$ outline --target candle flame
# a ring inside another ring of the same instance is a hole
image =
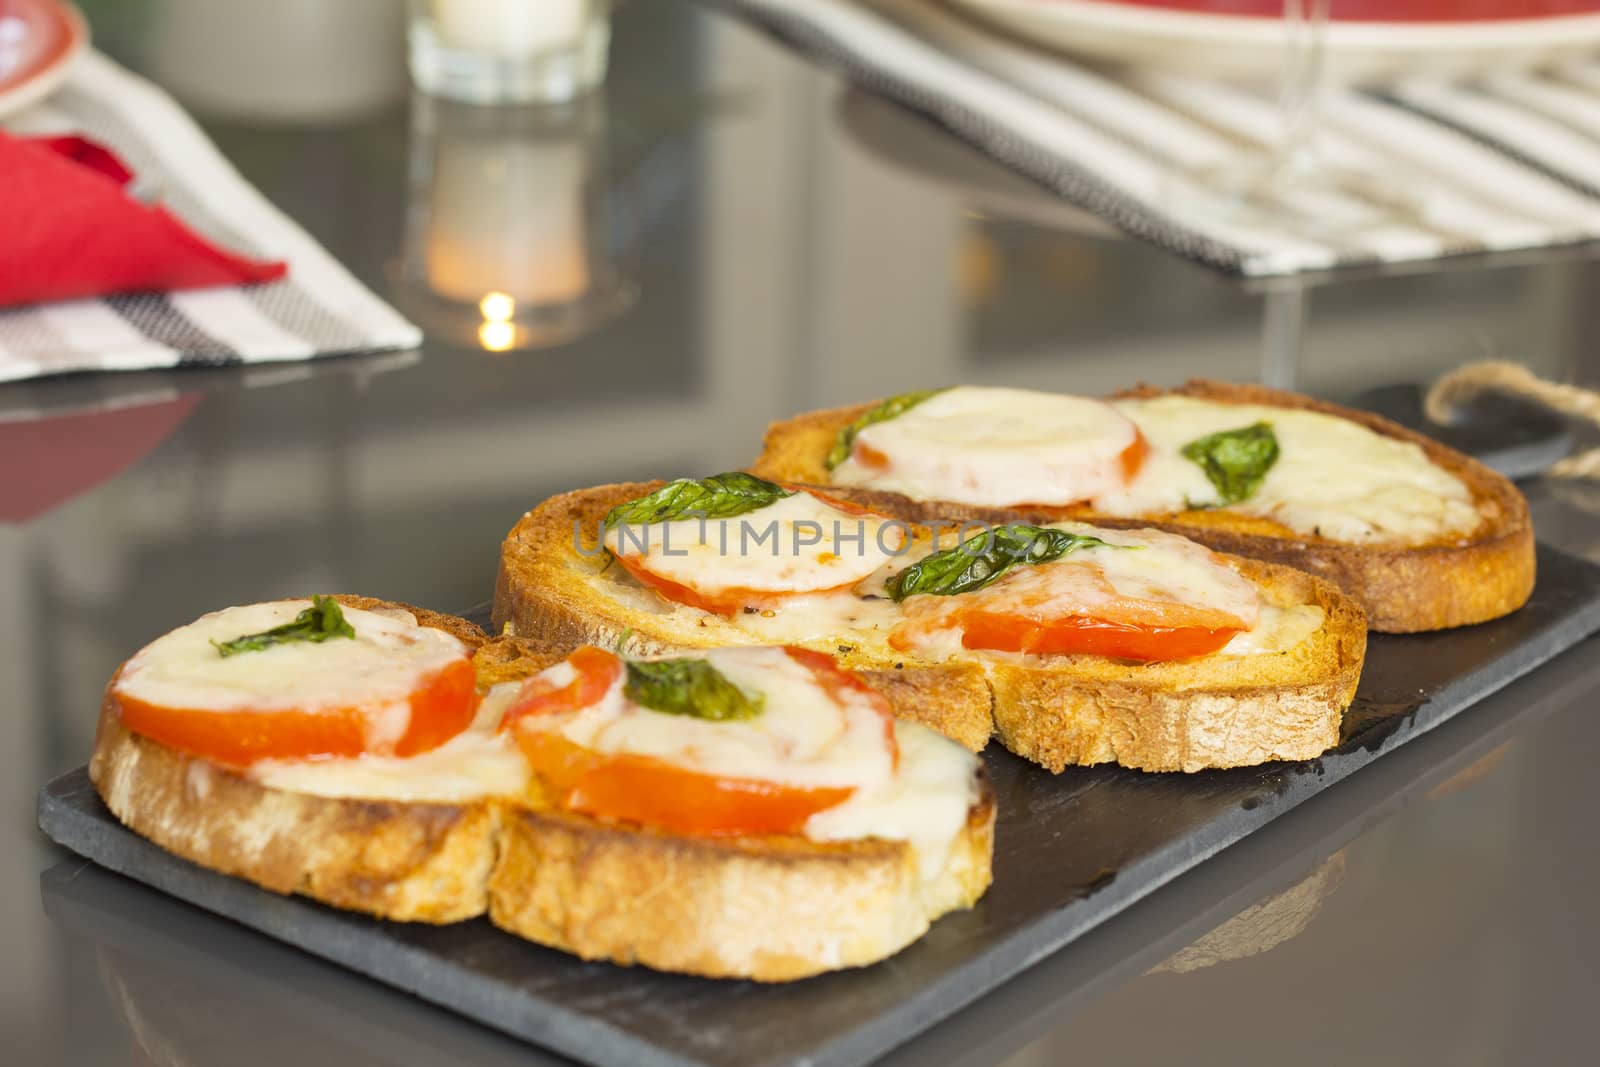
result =
[[[504,323],[509,321],[515,313],[515,300],[508,294],[501,292],[490,292],[481,299],[479,308],[485,320],[491,323]]]

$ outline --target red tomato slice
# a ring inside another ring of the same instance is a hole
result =
[[[507,713],[505,724],[515,727],[516,740],[551,799],[558,807],[599,818],[637,823],[684,834],[709,836],[724,835],[798,833],[812,815],[842,803],[855,792],[851,787],[800,787],[750,778],[728,777],[693,771],[654,757],[594,752],[571,741],[557,731],[532,728],[531,715],[578,710],[593,704],[610,688],[622,666],[620,659],[599,649],[585,647],[571,657],[579,677],[563,688],[532,684]],[[851,672],[842,671],[826,654],[790,647],[786,654],[809,669],[815,678],[837,701],[847,693],[865,695],[885,724],[885,743],[898,763],[892,716],[887,700]]]
[[[263,759],[349,758],[369,753],[407,757],[430,751],[468,727],[478,706],[475,669],[468,659],[453,662],[425,680],[409,697],[410,719],[407,730],[388,751],[370,748],[367,740],[374,713],[370,707],[342,706],[295,709],[218,711],[157,705],[113,693],[117,710],[128,729],[188,753],[231,766],[244,766]]]
[[[809,816],[843,802],[855,791],[850,788],[802,788],[752,779],[726,778],[689,771],[654,758],[629,755],[603,755],[580,747],[554,731],[518,730],[516,740],[559,807],[599,818],[637,823],[690,835],[778,834],[800,832]]]
[[[887,471],[891,465],[890,458],[884,453],[858,438],[852,445],[852,458],[860,465],[870,470],[881,471]]]
[[[1135,440],[1119,455],[1124,479],[1124,485],[1130,484],[1141,469],[1150,451],[1148,442],[1144,435],[1136,427]]]
[[[1220,650],[1241,629],[1191,626],[1148,626],[1080,616],[1044,620],[987,611],[966,611],[960,615],[963,647],[1042,654],[1090,654],[1148,662],[1178,659],[1208,654]]]
[[[577,671],[574,680],[565,686],[557,687],[539,674],[529,678],[503,716],[499,728],[504,729],[527,716],[575,711],[594,705],[608,692],[623,670],[622,660],[611,652],[592,646],[582,646],[570,655],[567,661]]]
[[[841,703],[844,693],[854,693],[865,697],[882,720],[886,745],[889,749],[894,766],[898,767],[899,753],[894,727],[894,719],[891,707],[886,697],[869,685],[854,672],[841,669],[830,655],[795,646],[785,646],[785,652],[797,662],[809,668],[818,682],[828,691],[835,701]]]
[[[811,595],[848,588],[855,584],[854,580],[829,589],[807,590],[802,594],[733,586],[710,593],[702,592],[691,587],[656,575],[646,570],[640,557],[615,556],[616,561],[643,584],[655,590],[667,599],[716,614],[733,616],[745,608],[779,604],[785,600],[798,595]]]

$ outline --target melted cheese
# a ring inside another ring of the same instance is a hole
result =
[[[268,787],[325,797],[441,803],[461,803],[485,797],[514,795],[524,790],[531,774],[525,759],[510,737],[496,732],[503,712],[520,688],[518,681],[496,686],[486,694],[469,729],[429,752],[406,758],[365,755],[353,759],[265,760],[252,765],[246,773],[254,780]]]
[[[750,720],[719,722],[662,713],[637,705],[623,696],[621,679],[601,702],[569,718],[559,729],[568,740],[599,753],[653,757],[696,772],[720,777],[757,779],[801,787],[858,787],[884,785],[893,773],[882,720],[872,698],[847,690],[836,698],[818,684],[811,670],[778,648],[731,648],[714,650],[705,655],[712,665],[742,691],[764,697],[763,711]]]
[[[264,603],[215,611],[150,643],[129,661],[118,680],[118,693],[153,705],[218,712],[291,710],[324,707],[359,707],[369,710],[369,744],[379,747],[404,735],[410,723],[410,695],[431,676],[468,654],[464,645],[446,632],[419,626],[414,617],[344,608],[344,616],[355,632],[354,638],[334,638],[319,643],[292,642],[225,657],[211,644],[266,630],[293,620],[311,602],[296,600]]]
[[[616,555],[637,560],[653,574],[710,595],[733,589],[780,593],[811,591],[850,585],[872,573],[901,548],[905,536],[901,524],[847,512],[805,493],[795,493],[763,508],[730,519],[687,519],[634,527],[622,526],[606,531],[604,543]]]
[[[901,606],[908,621],[893,632],[894,644],[946,657],[957,654],[963,640],[963,615],[970,610],[1045,620],[1081,617],[1129,620],[1151,625],[1196,625],[1248,629],[1256,625],[1261,609],[1259,589],[1224,564],[1213,552],[1182,537],[1158,531],[1110,531],[1074,524],[1057,524],[1059,528],[1100,537],[1107,545],[1081,548],[1056,561],[1016,567],[981,589],[952,596],[920,595],[907,598]],[[1175,607],[1182,621],[1173,621]]]
[[[1262,605],[1257,625],[1236,635],[1216,654],[1236,656],[1283,653],[1294,649],[1323,627],[1326,616],[1322,608],[1316,605],[1303,604],[1282,608],[1270,605]]]
[[[1272,425],[1281,454],[1255,495],[1227,509],[1273,520],[1294,531],[1339,542],[1413,544],[1471,535],[1483,521],[1463,481],[1431,461],[1418,445],[1384,436],[1348,419],[1321,413],[1262,405],[1232,404],[1174,395],[1101,403],[1043,393],[963,387],[932,397],[901,417],[864,429],[858,437],[893,459],[888,471],[874,471],[852,460],[833,471],[835,483],[895,491],[919,500],[946,500],[981,506],[1090,502],[1099,513],[1129,517],[1168,514],[1217,503],[1218,496],[1199,465],[1180,454],[1184,445],[1206,435],[1265,421]],[[1127,431],[1098,412],[1101,407],[1113,409],[1139,428],[1150,450],[1131,484],[1118,479],[1094,485],[1072,466],[1072,456],[1095,470],[1129,443]]]
[[[818,841],[876,838],[907,841],[914,851],[922,878],[932,880],[943,870],[976,796],[977,757],[953,742],[918,724],[895,723],[894,732],[900,752],[898,766],[892,760],[875,699],[848,689],[832,695],[818,684],[812,672],[779,648],[718,648],[705,656],[731,683],[764,699],[763,710],[751,720],[715,722],[657,712],[627,700],[620,679],[598,703],[550,726],[574,743],[598,752],[652,757],[695,772],[722,777],[759,779],[799,787],[851,787],[857,791],[846,802],[810,817],[804,835]],[[571,668],[562,663],[545,675],[555,684],[570,680]]]
[[[856,452],[832,472],[833,483],[897,492],[915,499],[952,500],[982,506],[1065,505],[1114,490],[1125,484],[1122,456],[1138,437],[1133,422],[1106,403],[1085,398],[1017,389],[959,386],[929,398],[898,417],[863,428],[856,437]],[[864,464],[859,456],[874,453],[887,462],[883,467]]]
[[[977,800],[977,757],[958,744],[919,724],[896,722],[895,733],[901,757],[896,775],[881,787],[860,790],[845,803],[811,816],[805,827],[806,836],[814,840],[852,840],[872,837],[908,841],[917,857],[919,874],[924,883],[934,881],[949,862],[951,846],[964,826],[973,803]]]
[[[1419,445],[1384,436],[1354,422],[1322,413],[1265,406],[1225,404],[1177,395],[1118,402],[1117,406],[1138,423],[1151,448],[1144,465],[1127,490],[1094,499],[1093,506],[1105,514],[1130,516],[1180,511],[1190,504],[1214,503],[1218,497],[1199,466],[1181,455],[1182,446],[1205,435],[1268,421],[1280,444],[1280,456],[1254,496],[1228,509],[1275,520],[1298,532],[1349,543],[1417,543],[1448,536],[1469,534],[1482,522],[1466,484],[1428,459]]]
[[[1151,530],[1123,531],[1101,529],[1074,523],[1058,523],[1054,527],[1097,536],[1111,544],[1139,548],[1077,550],[1059,562],[1021,568],[1001,580],[1022,595],[1031,584],[1048,582],[1048,568],[1093,564],[1122,596],[1173,600],[1219,608],[1253,625],[1218,653],[1236,655],[1288,650],[1317,632],[1324,618],[1321,609],[1309,604],[1282,610],[1263,604],[1255,586],[1222,563],[1207,549],[1176,535]],[[835,649],[842,644],[885,658],[898,654],[887,643],[888,634],[907,619],[907,610],[884,595],[860,595],[881,591],[885,577],[933,551],[934,545],[923,543],[851,591],[838,591],[793,598],[777,609],[734,616],[729,622],[753,641],[778,644],[788,643]],[[959,630],[949,628],[930,631],[917,645],[918,660],[939,663],[951,659],[1007,659],[1007,653],[962,648]],[[929,602],[961,600],[957,598],[912,598]]]

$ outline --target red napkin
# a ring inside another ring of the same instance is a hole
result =
[[[133,172],[106,148],[80,137],[24,138],[0,133],[0,306],[142,290],[168,290],[269,281],[285,276],[287,264],[244,258],[212,245],[159,205],[144,204],[127,194]]]
[[[0,422],[0,523],[23,523],[37,517],[121,473],[156,448],[185,422],[201,401],[201,393],[189,393],[167,401],[106,411],[59,415],[36,420]]]

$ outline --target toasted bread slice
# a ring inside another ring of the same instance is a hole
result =
[[[749,471],[781,483],[826,486],[831,494],[909,521],[921,522],[1077,520],[1115,528],[1152,527],[1178,533],[1223,552],[1284,564],[1326,578],[1362,604],[1371,630],[1388,633],[1429,631],[1477,623],[1510,613],[1528,600],[1535,578],[1534,539],[1526,501],[1510,481],[1469,457],[1416,432],[1375,415],[1260,386],[1196,380],[1174,390],[1164,390],[1142,385],[1112,398],[1149,398],[1169,393],[1225,403],[1265,405],[1323,413],[1352,421],[1384,436],[1418,444],[1430,461],[1463,481],[1483,521],[1471,537],[1418,544],[1353,544],[1295,531],[1280,523],[1222,508],[1147,515],[1134,518],[1105,516],[1086,506],[987,508],[949,502],[913,500],[898,494],[832,485],[824,460],[840,430],[873,405],[866,404],[809,413],[770,426],[762,454]]]
[[[971,906],[990,885],[995,801],[986,782],[938,877],[924,882],[906,842],[877,839],[824,843],[791,836],[694,838],[609,826],[571,814],[521,807],[507,813],[499,839],[500,857],[490,881],[489,917],[496,925],[531,940],[590,959],[714,977],[783,981],[882,960],[919,938],[939,915]]]
[[[911,845],[896,839],[824,842],[793,836],[690,839],[549,810],[533,785],[525,793],[452,804],[318,795],[267,786],[241,771],[199,758],[126,730],[108,697],[103,704],[89,773],[108,809],[129,828],[185,859],[265,888],[392,920],[448,923],[485,915],[510,932],[584,957],[710,976],[782,981],[883,959],[914,940],[945,912],[971,906],[989,885],[995,805],[986,779],[943,868],[924,880]],[[465,620],[369,598],[339,596],[341,604],[370,611],[411,611],[422,624],[449,632],[473,648],[480,687],[517,680],[543,669],[570,652],[539,640],[490,639]]]
[[[858,632],[814,645],[885,692],[898,716],[927,725],[976,751],[996,733],[1008,749],[1059,773],[1065,766],[1113,762],[1138,769],[1191,771],[1315,757],[1336,743],[1342,711],[1353,696],[1365,650],[1365,627],[1360,607],[1329,583],[1287,567],[1227,556],[1227,564],[1257,585],[1268,603],[1281,607],[1313,603],[1325,612],[1322,627],[1291,650],[1280,653],[1220,656],[1138,665],[1096,656],[989,657],[925,663]],[[639,654],[763,642],[721,616],[670,601],[636,583],[622,567],[610,566],[597,546],[600,523],[611,508],[659,488],[658,482],[604,486],[552,497],[523,517],[503,545],[494,609],[494,623],[513,635],[537,635],[562,647],[591,643]]]

